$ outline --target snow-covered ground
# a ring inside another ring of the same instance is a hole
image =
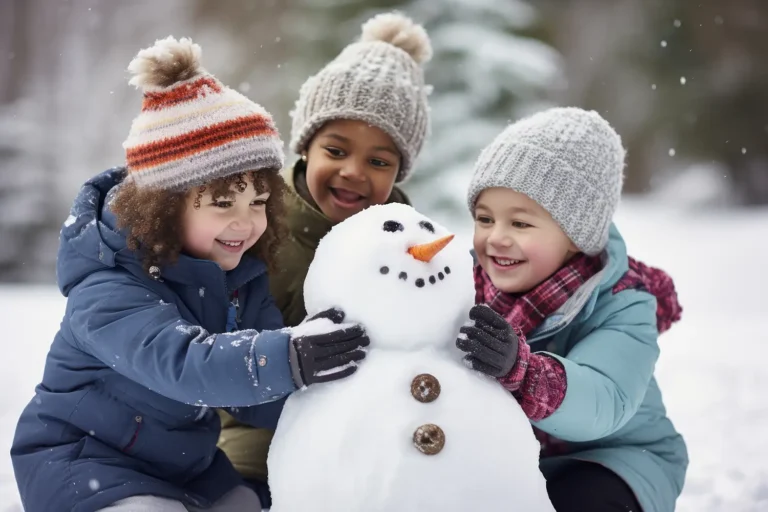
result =
[[[691,460],[686,485],[677,510],[687,512],[754,512],[768,509],[768,371],[764,371],[768,354],[768,274],[764,266],[768,249],[768,210],[720,211],[678,210],[648,202],[625,202],[617,219],[632,254],[673,274],[684,309],[683,320],[661,338],[662,353],[657,372],[670,416],[687,439]],[[5,354],[0,360],[0,449],[7,455],[19,413],[29,399],[40,377],[47,348],[59,324],[65,303],[54,287],[0,287],[0,325],[3,329]],[[0,512],[21,511],[8,455],[0,463]]]

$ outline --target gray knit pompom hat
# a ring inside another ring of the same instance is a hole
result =
[[[468,193],[468,206],[472,212],[478,196],[485,188],[504,187],[525,194],[547,210],[579,250],[591,256],[600,253],[607,245],[610,225],[619,202],[622,187],[625,152],[619,134],[596,112],[573,108],[553,108],[521,120],[509,126],[488,146],[481,153],[476,164]]]
[[[315,133],[328,121],[340,119],[359,120],[379,128],[389,135],[401,153],[401,164],[396,181],[401,182],[409,176],[413,163],[420,151],[429,131],[429,110],[427,102],[428,89],[425,85],[422,65],[432,57],[431,44],[424,28],[400,13],[378,14],[363,24],[361,39],[349,45],[332,61],[303,84],[292,117],[291,149],[298,154],[305,150]]]

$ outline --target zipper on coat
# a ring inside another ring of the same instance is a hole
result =
[[[235,308],[235,320],[239,326],[241,321],[240,312],[240,307],[238,290],[233,291],[233,296],[232,303]]]
[[[138,415],[133,419],[136,424],[134,432],[130,441],[122,450],[124,452],[128,452],[135,444],[137,440],[141,427],[143,423],[143,417]]]

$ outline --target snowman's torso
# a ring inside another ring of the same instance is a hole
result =
[[[372,349],[355,374],[350,378],[296,392],[287,402],[270,449],[269,468],[274,512],[310,510],[398,512],[461,511],[552,511],[538,466],[539,447],[526,417],[512,396],[493,380],[469,370],[449,352],[426,349],[414,352]]]

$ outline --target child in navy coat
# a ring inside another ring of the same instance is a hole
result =
[[[199,65],[200,47],[188,40],[168,38],[139,53],[129,67],[134,76],[131,83],[144,89],[144,103],[125,143],[127,165],[98,175],[83,186],[62,229],[57,268],[59,287],[68,299],[65,316],[48,354],[42,382],[20,418],[10,455],[26,512],[76,511],[176,511],[195,510],[234,511],[261,510],[258,494],[249,489],[216,444],[220,430],[219,417],[210,408],[225,407],[240,420],[259,427],[274,428],[285,397],[299,387],[341,378],[353,373],[368,341],[360,327],[345,325],[326,333],[300,336],[286,329],[268,291],[267,270],[276,266],[274,255],[282,235],[280,222],[284,184],[277,171],[283,166],[282,144],[269,112],[218,81]],[[321,315],[340,324],[344,313],[331,310]]]

